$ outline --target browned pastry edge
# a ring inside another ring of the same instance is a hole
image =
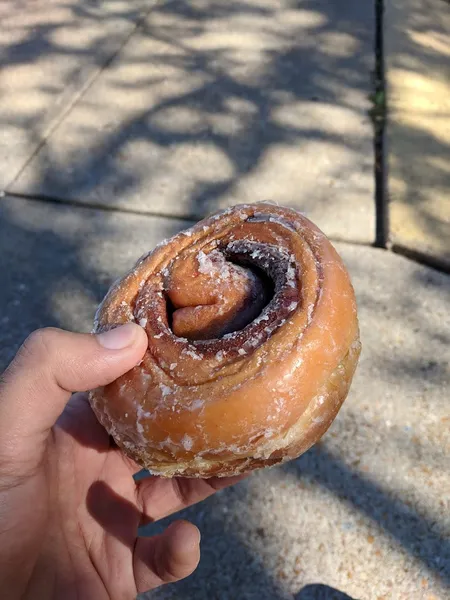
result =
[[[157,461],[157,457],[152,458],[148,452],[143,452],[137,447],[132,448],[125,446],[125,452],[142,467],[148,470],[151,474],[169,478],[179,476],[194,478],[224,477],[237,475],[258,469],[274,466],[300,456],[318,441],[326,432],[333,422],[347,395],[356,366],[361,346],[359,340],[356,340],[346,356],[333,373],[328,384],[324,387],[310,404],[297,423],[281,436],[272,440],[258,449],[257,455],[251,453],[247,456],[234,457],[227,460],[197,460],[190,462],[166,463]],[[102,414],[100,420],[107,430],[111,429],[111,425]]]

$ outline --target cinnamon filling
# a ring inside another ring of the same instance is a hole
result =
[[[180,261],[175,259],[168,270],[164,280],[168,324],[174,335],[191,341],[216,340],[243,329],[251,324],[265,311],[271,313],[273,318],[280,312],[280,294],[294,272],[285,253],[272,245],[243,241],[235,241],[206,253],[202,250]]]

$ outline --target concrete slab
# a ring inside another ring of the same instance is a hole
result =
[[[448,4],[442,0],[386,0],[385,5],[385,48],[389,114],[387,126],[391,236],[393,243],[409,251],[418,252],[450,269],[450,13]]]
[[[117,58],[83,97],[12,186],[14,192],[58,197],[95,205],[111,205],[144,212],[177,216],[202,216],[220,207],[239,202],[269,199],[301,208],[332,237],[371,242],[374,238],[373,137],[368,111],[374,55],[374,7],[358,0],[341,0],[331,3],[326,0],[245,0],[192,2],[160,1]]]
[[[287,600],[352,599],[445,600],[450,594],[450,474],[448,464],[450,445],[448,404],[450,329],[449,317],[450,278],[397,255],[367,247],[339,244],[338,248],[351,271],[359,302],[363,353],[351,394],[325,439],[301,459],[281,468],[265,471],[181,515],[197,522],[202,532],[203,557],[198,571],[185,582],[161,589],[147,596],[156,600],[206,599],[235,600]],[[1,335],[1,359],[4,364],[28,331],[39,325],[53,324],[80,330],[90,330],[95,306],[112,280],[126,270],[138,256],[182,225],[181,221],[40,203],[8,198],[2,202],[0,245],[4,280],[0,295]],[[150,528],[156,531],[168,521]]]
[[[6,187],[17,175],[42,142],[59,122],[82,92],[89,86],[104,66],[119,49],[146,10],[154,4],[154,0],[109,0],[99,3],[88,3],[77,0],[5,0],[0,4],[0,17],[2,24],[0,35],[0,131],[0,189]]]

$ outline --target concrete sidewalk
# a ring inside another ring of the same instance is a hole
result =
[[[9,125],[19,122],[4,153],[9,156],[11,146],[18,146],[17,156],[5,164],[6,190],[21,194],[47,196],[153,214],[199,217],[219,207],[242,201],[271,200],[300,207],[333,238],[372,243],[374,235],[373,133],[369,115],[374,36],[374,10],[358,0],[341,0],[332,4],[325,0],[279,1],[256,0],[190,3],[175,0],[157,3],[129,37],[129,32],[144,2],[131,2],[130,16],[118,10],[122,2],[107,2],[95,18],[76,3],[64,5],[64,20],[60,16],[50,28],[43,20],[32,30],[37,64],[21,65],[23,77],[15,64],[6,64],[6,79],[12,89],[0,118]],[[46,118],[50,122],[41,136],[41,111],[30,111],[28,89],[31,74],[32,99],[48,104]],[[19,40],[9,47],[9,56],[16,56],[22,47],[31,45],[29,30],[21,27]],[[121,51],[102,69],[121,42]],[[49,99],[64,107],[55,113]],[[116,41],[111,47],[110,28],[116,31]],[[39,64],[56,65],[50,72]],[[72,87],[72,101],[64,100]],[[25,157],[23,147],[33,151]],[[69,29],[71,13],[75,21]]]
[[[28,162],[51,135],[79,99],[131,35],[142,17],[154,4],[154,0],[110,1],[86,4],[77,0],[6,0],[0,4],[1,33],[0,44],[0,84],[2,92],[0,96],[0,188],[7,188],[21,172]]]
[[[149,599],[182,600],[446,600],[450,595],[450,472],[447,461],[450,450],[448,394],[450,387],[450,277],[371,246],[375,235],[374,134],[370,117],[375,29],[375,3],[356,0],[191,0],[107,0],[101,3],[83,3],[78,0],[7,1],[0,6],[2,62],[0,108],[0,183],[7,193],[0,201],[0,252],[4,284],[0,292],[0,370],[7,364],[27,334],[38,327],[52,325],[80,331],[91,330],[94,311],[112,281],[127,270],[141,254],[192,221],[218,207],[244,200],[272,199],[302,209],[335,240],[353,278],[359,302],[363,353],[350,397],[325,439],[298,461],[266,471],[186,512],[202,531],[203,558],[197,573],[186,581],[149,594]],[[433,41],[425,54],[438,65],[446,24],[444,11],[437,28],[429,16],[442,10],[440,0],[427,0],[428,13],[418,4],[387,0],[386,26],[388,91],[394,103],[388,124],[392,230],[396,245],[442,259],[447,251],[445,129],[437,136],[421,112],[420,135],[414,135],[415,106],[401,92],[410,80],[394,76],[398,68],[418,70],[422,59],[401,45],[421,42],[424,27]],[[401,16],[408,6],[417,10],[404,30]],[[429,82],[443,82],[431,69]],[[431,145],[419,146],[426,136]]]
[[[390,219],[390,235],[394,248],[424,257],[428,261],[450,271],[450,4],[442,0],[386,0],[385,28],[384,32],[388,112],[387,121],[387,148],[388,178],[387,185]]]

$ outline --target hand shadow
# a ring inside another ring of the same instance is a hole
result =
[[[90,487],[87,496],[86,502],[87,508],[90,514],[105,531],[116,538],[131,549],[133,548],[139,527],[150,523],[134,505],[126,499],[119,495],[104,482],[100,481],[96,481]]]
[[[327,585],[321,584],[312,584],[304,587],[298,594],[294,596],[294,600],[359,600],[351,597],[345,593]]]

